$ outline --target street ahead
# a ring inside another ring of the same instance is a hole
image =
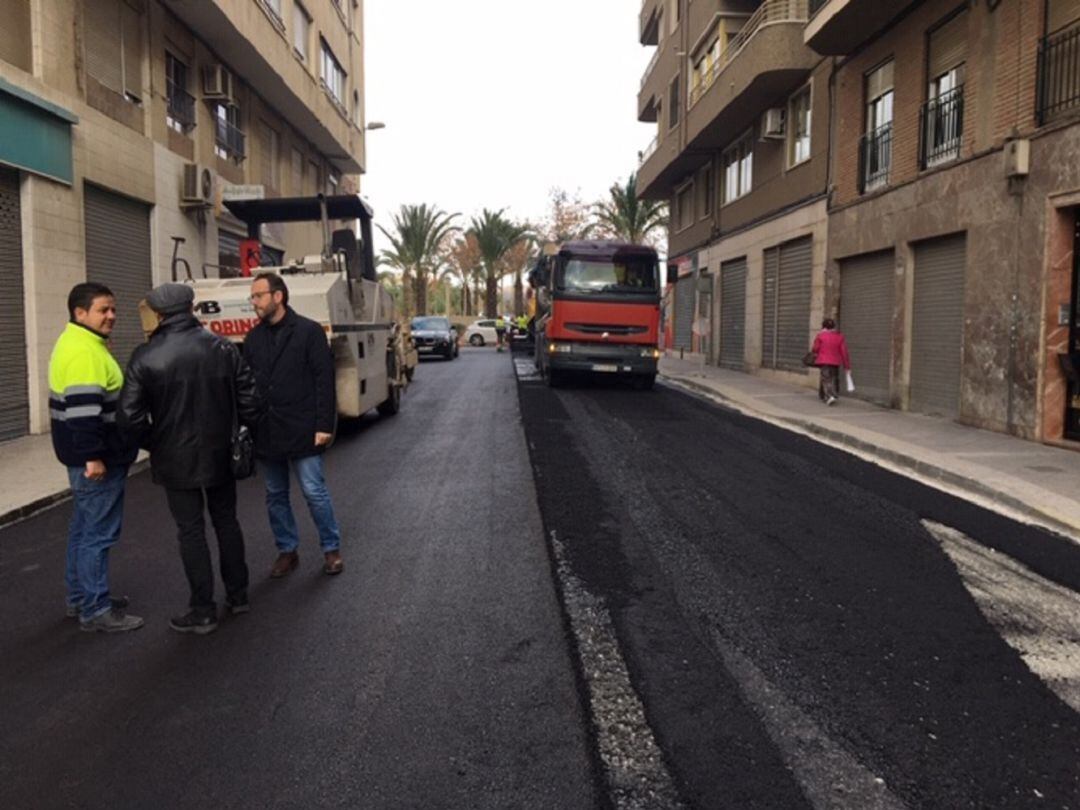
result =
[[[253,577],[252,614],[226,620],[206,638],[178,637],[165,622],[183,608],[186,590],[163,495],[141,474],[130,481],[124,537],[114,553],[113,584],[148,621],[144,629],[117,637],[87,636],[61,617],[66,504],[0,532],[0,808],[98,807],[617,808],[1080,808],[1079,553],[1077,547],[804,439],[662,386],[649,393],[607,384],[548,389],[505,354],[465,349],[457,361],[424,361],[397,417],[368,417],[341,435],[328,457],[328,477],[345,534],[346,572],[338,578],[323,577],[311,524],[301,544],[301,568],[283,582],[264,579],[274,555],[257,479],[241,484],[241,512]]]

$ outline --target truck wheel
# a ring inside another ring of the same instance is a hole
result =
[[[391,416],[398,413],[400,409],[401,395],[401,387],[392,383],[397,377],[397,365],[396,360],[392,355],[387,358],[388,390],[388,394],[387,399],[377,405],[377,410],[380,415],[385,416]]]
[[[637,390],[651,390],[654,386],[656,378],[656,374],[654,373],[636,375],[633,384]]]
[[[564,379],[564,375],[561,371],[548,367],[545,377],[545,381],[548,387],[555,388],[562,386]]]

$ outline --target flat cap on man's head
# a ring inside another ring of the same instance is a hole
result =
[[[149,307],[160,315],[170,315],[190,311],[194,300],[194,291],[192,287],[185,284],[172,282],[162,284],[154,288],[146,297],[146,302]]]

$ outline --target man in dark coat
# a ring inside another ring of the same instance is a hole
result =
[[[207,508],[218,540],[220,565],[228,610],[234,614],[248,612],[248,576],[242,532],[236,516],[236,485],[230,464],[234,424],[255,425],[261,412],[254,376],[236,346],[204,329],[193,314],[193,288],[184,284],[168,283],[155,288],[145,299],[160,320],[148,343],[138,347],[130,359],[117,413],[121,429],[150,451],[153,481],[165,487],[168,505],[178,528],[181,556],[191,591],[190,612],[169,622],[175,631],[208,634],[217,628],[217,611],[213,596],[213,570],[205,533],[203,510]]]
[[[261,322],[244,338],[244,356],[252,368],[268,409],[256,428],[255,452],[266,484],[266,496],[269,519],[279,553],[269,576],[280,579],[298,566],[299,533],[289,499],[290,467],[299,483],[318,534],[324,557],[324,573],[334,575],[344,570],[340,550],[340,532],[323,474],[322,454],[332,439],[336,418],[336,396],[333,357],[323,329],[317,322],[297,314],[288,304],[288,289],[281,276],[268,272],[257,274],[251,288],[251,302]]]

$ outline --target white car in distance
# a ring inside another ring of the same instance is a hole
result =
[[[474,322],[467,327],[465,331],[466,339],[471,346],[477,347],[489,344],[495,345],[497,341],[496,324],[496,319],[483,319]]]

